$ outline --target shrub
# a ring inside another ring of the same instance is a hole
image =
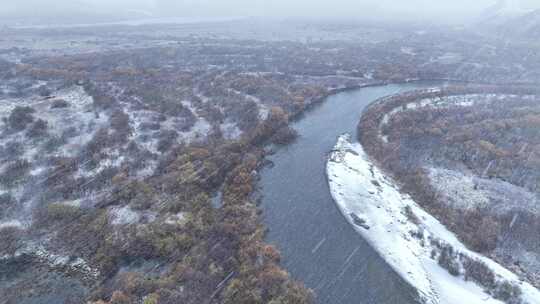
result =
[[[43,146],[43,150],[44,148],[45,152],[50,153],[55,151],[61,146],[65,144],[65,140],[61,137],[55,136],[53,136],[48,139],[48,140],[44,142]]]
[[[155,131],[160,130],[161,126],[159,122],[144,122],[140,124],[139,128],[143,131],[148,131],[146,130]]]
[[[440,256],[439,254],[438,264],[445,269],[448,270],[449,273],[454,276],[458,276],[460,273],[460,265],[457,261],[457,257],[454,252],[453,248],[450,246],[444,246],[441,251]]]
[[[10,207],[12,207],[16,202],[15,198],[10,194],[8,193],[2,193],[4,194],[0,194],[0,217],[2,217]]]
[[[152,293],[157,289],[157,282],[141,272],[121,271],[114,276],[103,289],[99,291],[100,294],[95,295],[100,298],[105,298],[114,291],[123,292],[137,303],[144,304],[143,300],[148,297],[152,298]]]
[[[159,302],[159,295],[155,293],[154,293],[147,295],[144,299],[143,304],[158,304]]]
[[[465,270],[465,276],[466,280],[471,279],[476,282],[487,288],[492,288],[495,284],[495,277],[493,272],[488,268],[486,264],[481,261],[469,258],[465,258],[465,261],[463,262],[463,266]]]
[[[286,287],[283,296],[278,298],[277,303],[284,303],[305,304],[314,303],[314,296],[312,291],[297,283],[289,283]]]
[[[51,105],[51,109],[67,108],[71,105],[66,101],[62,99],[56,99],[58,100],[54,100]]]
[[[415,214],[410,205],[407,205],[404,210],[405,212],[405,214],[408,220],[414,224],[419,225],[421,222],[417,215]]]
[[[113,177],[117,175],[119,170],[117,167],[107,166],[93,177],[84,184],[86,184],[85,189],[88,190],[93,190],[102,189],[107,186],[111,185]]]
[[[129,117],[124,111],[120,110],[116,110],[111,114],[110,124],[113,129],[120,132],[130,132],[129,119]]]
[[[84,84],[84,89],[86,93],[92,97],[93,101],[93,106],[97,108],[107,109],[112,107],[116,102],[117,101],[113,98],[109,96],[98,87],[92,83],[88,82]]]
[[[288,280],[288,276],[287,272],[275,265],[266,266],[262,271],[260,271],[257,278],[259,287],[262,291],[263,298],[266,299],[280,295],[284,283]]]
[[[463,218],[464,222],[461,228],[465,233],[462,237],[466,243],[470,245],[473,250],[483,253],[492,251],[496,248],[498,240],[498,236],[501,230],[501,225],[494,217],[489,215],[488,211],[479,209],[475,209],[466,212],[465,216]]]
[[[293,142],[298,136],[298,135],[297,131],[287,126],[279,129],[276,132],[272,137],[271,140],[272,143],[280,145],[285,145]]]
[[[129,123],[130,119],[126,113],[121,110],[115,110],[111,116],[110,121],[111,128],[116,131],[113,136],[114,136],[113,141],[115,143],[119,142],[120,143],[124,143],[131,134],[132,133],[132,129]]]
[[[27,134],[28,137],[33,138],[44,137],[47,133],[48,123],[42,119],[38,119],[32,124],[26,134]]]
[[[0,174],[0,183],[6,187],[11,188],[15,186],[25,178],[30,170],[31,164],[26,160],[17,160],[7,166],[4,172]]]
[[[15,203],[15,200],[11,194],[7,193],[2,193],[4,194],[0,194],[0,209],[3,209],[8,207]]]
[[[165,152],[171,148],[176,142],[177,136],[178,138],[178,134],[176,131],[172,130],[168,130],[166,131],[162,131],[159,136],[159,140],[157,146],[157,150],[162,153]]]
[[[23,245],[21,238],[23,234],[22,230],[16,227],[5,227],[0,229],[0,244],[3,244],[0,247],[0,254],[12,255]]]
[[[47,97],[51,95],[52,93],[51,91],[47,86],[43,85],[38,88],[38,94],[43,97]]]
[[[154,202],[153,191],[151,187],[143,182],[140,182],[138,186],[138,190],[135,196],[131,201],[130,204],[133,209],[138,210],[145,210],[150,208]]]
[[[93,158],[98,158],[101,151],[106,148],[111,144],[111,139],[110,139],[108,130],[104,128],[99,128],[95,133],[90,141],[86,145],[81,153],[83,158],[88,160],[93,159],[93,161],[97,162],[100,160]],[[95,165],[97,164],[92,164]]]
[[[499,285],[495,292],[495,293],[494,297],[503,301],[508,304],[521,304],[522,302],[520,298],[522,293],[521,289],[517,286],[506,281],[505,281]]]
[[[54,221],[66,221],[73,220],[80,216],[82,213],[79,207],[58,203],[54,203],[47,206],[46,215],[46,219]]]
[[[246,286],[242,281],[234,278],[224,291],[223,299],[223,303],[228,304],[256,304],[263,303],[260,293],[254,288]]]
[[[3,158],[11,160],[18,158],[20,155],[24,153],[24,145],[20,142],[13,141],[6,143],[2,149],[0,149],[0,158]]]
[[[110,302],[110,304],[131,304],[133,303],[129,297],[122,292],[120,291],[115,291],[112,296]]]
[[[281,259],[281,255],[278,249],[275,247],[271,245],[265,245],[263,248],[263,255],[267,261],[275,263],[279,263]]]
[[[24,130],[29,123],[33,122],[34,118],[32,115],[35,111],[35,110],[29,107],[25,106],[26,107],[16,106],[12,111],[8,117],[6,121],[8,128],[9,128],[15,131],[20,131]]]
[[[79,131],[76,127],[72,126],[67,128],[62,132],[61,138],[65,139],[64,140],[78,136],[80,132]]]

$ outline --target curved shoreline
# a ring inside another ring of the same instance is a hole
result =
[[[428,284],[419,283],[418,278],[410,277],[411,271],[402,272],[403,265],[392,260],[392,254],[380,249],[381,243],[370,235],[371,226],[368,220],[350,212],[349,209],[359,208],[354,202],[362,201],[374,193],[373,189],[364,197],[357,197],[353,202],[342,199],[343,191],[343,183],[334,183],[331,170],[335,170],[335,158],[345,159],[345,154],[351,154],[369,165],[371,174],[377,170],[377,160],[371,161],[369,155],[373,153],[381,153],[377,146],[384,145],[383,140],[379,133],[381,123],[391,111],[403,107],[407,107],[409,103],[417,102],[423,98],[482,93],[530,94],[538,94],[538,89],[527,85],[517,86],[509,86],[469,84],[465,86],[452,86],[443,88],[422,90],[415,90],[379,98],[367,106],[361,117],[357,130],[361,144],[352,144],[346,137],[340,137],[336,146],[329,156],[327,167],[327,176],[334,200],[345,218],[360,234],[364,236],[401,276],[414,286],[419,286],[423,295],[429,294],[431,288],[427,288]],[[440,233],[444,228],[442,248],[450,244],[451,248],[456,248],[460,255],[464,253],[464,263],[479,261],[489,266],[499,280],[500,284],[508,282],[515,286],[520,286],[523,292],[526,303],[540,303],[540,294],[538,290],[528,283],[520,281],[518,277],[495,262],[481,255],[470,251],[450,232],[441,224],[414,202],[409,196],[405,196],[395,201],[401,201],[401,208],[412,208],[417,214],[423,214],[422,219],[427,218],[438,226],[435,230]],[[390,181],[390,188],[394,189],[399,193],[399,186],[389,177],[384,176],[382,170],[378,171],[383,177],[383,181]],[[414,229],[421,229],[423,234],[425,230],[424,223],[412,228],[405,225],[405,229],[412,235],[416,233]],[[356,184],[357,188],[368,188],[374,186],[368,181],[363,184]],[[438,299],[429,296],[423,298],[434,303],[440,303]],[[410,220],[402,217],[401,222],[405,223]],[[348,186],[354,188],[354,183],[350,182]],[[398,212],[402,215],[407,211],[402,210]],[[371,218],[372,222],[377,223],[377,219]],[[344,169],[354,169],[349,166]],[[376,181],[380,185],[384,182]],[[428,242],[422,238],[423,243]],[[492,294],[498,292],[491,290]],[[365,153],[362,146],[366,147]],[[356,175],[361,171],[356,170]],[[434,235],[439,239],[436,232]]]
[[[371,247],[363,249],[366,242],[343,217],[330,194],[327,181],[324,175],[327,155],[334,145],[336,137],[345,132],[354,133],[357,128],[359,116],[374,102],[389,95],[449,84],[445,83],[415,80],[401,84],[367,83],[360,91],[355,87],[344,88],[309,104],[300,115],[291,117],[291,126],[297,130],[300,136],[297,141],[276,150],[274,154],[267,155],[267,160],[274,163],[274,167],[265,169],[260,173],[261,177],[259,184],[262,188],[262,208],[264,224],[269,230],[266,241],[277,246],[282,253],[283,267],[289,271],[294,278],[302,281],[319,295],[318,303],[347,303],[356,304],[358,298],[365,299],[367,303],[417,303],[417,293],[410,284],[401,279],[396,283],[393,277],[400,277]],[[339,270],[344,261],[350,261],[343,273]],[[367,266],[380,269],[365,269]],[[334,284],[330,289],[326,283]],[[397,284],[401,286],[397,288],[390,284]]]
[[[398,185],[373,164],[360,144],[351,143],[350,136],[344,135],[339,138],[334,150],[330,153],[327,164],[328,181],[334,201],[347,221],[352,225],[399,275],[418,290],[424,303],[442,303],[451,304],[460,302],[467,303],[501,303],[499,291],[504,286],[515,286],[520,288],[521,292],[513,296],[531,304],[540,303],[540,292],[530,284],[522,281],[514,274],[488,258],[469,250],[437,220],[425,211],[408,196],[401,194]],[[464,264],[477,263],[490,269],[495,274],[495,284],[492,291],[474,280],[468,281]],[[451,262],[459,266],[459,272],[452,274],[441,264],[442,258],[449,250],[457,260]]]
[[[345,132],[355,132],[359,116],[367,105],[381,97],[404,91],[432,87],[437,83],[416,82],[399,85],[394,84],[373,86],[359,90],[351,90],[330,96],[316,106],[311,107],[309,115],[291,121],[291,127],[298,131],[299,137],[295,142],[277,149],[271,154],[267,155],[267,160],[275,163],[273,168],[266,168],[260,172],[259,186],[263,188],[261,205],[264,223],[268,230],[266,242],[274,245],[282,252],[282,266],[291,273],[293,278],[302,281],[317,294],[317,303],[357,304],[359,299],[363,299],[364,303],[383,304],[418,304],[418,293],[394,271],[350,225],[344,221],[330,194],[325,176],[325,163],[328,152],[335,144],[335,137]]]
[[[535,86],[540,86],[540,84],[532,83],[498,83],[488,82],[470,81],[458,79],[446,78],[428,78],[424,79],[409,79],[398,81],[376,81],[359,85],[350,86],[342,88],[330,89],[327,93],[308,104],[302,111],[295,113],[290,116],[290,121],[293,122],[297,121],[302,118],[314,108],[325,102],[328,98],[338,94],[360,90],[366,88],[370,88],[381,87],[391,85],[397,85],[431,83],[444,83],[475,87],[476,86],[491,86],[495,87],[502,86],[511,86],[516,88],[520,87],[529,88],[535,88]],[[386,96],[375,100],[365,107],[367,110],[378,101],[390,96]],[[413,90],[409,92],[416,91]]]

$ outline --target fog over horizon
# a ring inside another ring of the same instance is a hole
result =
[[[505,2],[509,7],[517,9],[535,9],[540,8],[540,1],[532,0],[413,0],[258,0],[53,0],[49,1],[35,0],[0,0],[0,16],[13,19],[20,18],[59,18],[53,22],[61,23],[61,18],[81,16],[91,17],[102,16],[106,18],[114,17],[125,18],[188,17],[216,17],[233,16],[242,17],[247,16],[270,17],[319,17],[361,19],[370,18],[370,19],[430,21],[436,20],[445,21],[462,21],[474,18],[498,2]]]

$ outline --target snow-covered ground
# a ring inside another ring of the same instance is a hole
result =
[[[60,147],[57,152],[57,156],[72,157],[76,155],[86,143],[90,141],[92,137],[99,128],[105,126],[109,118],[104,114],[97,116],[92,109],[93,99],[79,86],[75,86],[55,92],[55,98],[51,99],[45,99],[41,97],[34,96],[27,98],[20,98],[0,100],[0,117],[7,117],[12,110],[17,106],[26,106],[30,107],[35,111],[34,115],[36,119],[42,119],[47,122],[47,132],[54,136],[61,137],[66,130],[73,129],[75,134],[70,137],[65,144]],[[5,134],[0,135],[0,144],[4,142],[18,142],[25,146],[25,154],[22,156],[32,162],[34,157],[40,153],[35,144],[31,141],[24,137],[19,133]],[[56,108],[52,107],[55,101],[63,100],[68,105],[64,108]],[[4,124],[0,121],[0,127],[4,129]]]
[[[540,292],[529,284],[520,280],[517,276],[493,261],[469,250],[450,232],[442,224],[416,204],[409,196],[401,194],[396,183],[382,173],[369,159],[359,143],[351,143],[349,135],[343,135],[339,139],[327,162],[327,176],[333,198],[344,216],[402,278],[417,289],[422,300],[426,303],[454,304],[459,303],[504,303],[493,296],[505,282],[517,287],[521,290],[521,300],[525,303],[540,303]],[[475,282],[465,280],[466,270],[461,263],[462,259],[467,259],[481,262],[495,274],[495,286],[489,290]],[[457,256],[458,273],[450,274],[439,262],[441,244],[452,247]]]
[[[443,197],[445,202],[455,209],[465,210],[479,208],[485,208],[491,211],[495,214],[506,214],[520,211],[540,215],[540,208],[539,199],[535,193],[533,193],[522,187],[517,186],[503,180],[478,177],[468,171],[464,173],[459,171],[442,168],[432,167],[426,167],[431,182],[431,186]]]
[[[84,147],[92,138],[99,128],[107,126],[109,118],[106,114],[97,115],[93,108],[93,98],[87,94],[81,86],[72,86],[54,92],[54,98],[46,98],[34,95],[18,98],[12,98],[0,99],[0,117],[7,117],[16,106],[24,106],[32,108],[34,120],[41,119],[47,122],[46,135],[40,141],[28,137],[25,132],[0,132],[0,147],[7,147],[18,144],[23,148],[22,152],[15,156],[20,159],[26,159],[30,164],[29,173],[27,177],[28,181],[14,186],[8,189],[0,185],[0,192],[8,193],[18,202],[25,193],[33,192],[34,182],[38,178],[38,184],[44,184],[47,172],[51,169],[46,157],[76,157]],[[32,216],[32,209],[41,196],[35,195],[21,206],[18,211],[0,220],[0,228],[7,226],[16,226],[20,228],[26,228],[30,225]],[[0,153],[0,172],[4,171],[10,160]],[[47,142],[53,137],[61,140],[49,146]],[[65,104],[61,107],[54,107],[55,103],[61,101]],[[0,129],[5,130],[5,122],[0,120]],[[42,86],[45,82],[38,82],[34,86]],[[79,175],[89,175],[88,172]]]
[[[26,255],[34,258],[38,262],[49,267],[51,270],[58,269],[62,269],[68,273],[80,275],[83,279],[96,280],[100,275],[99,270],[91,267],[87,262],[81,258],[65,255],[57,254],[48,250],[40,244],[28,243],[11,255],[0,256],[0,261],[7,260]]]
[[[129,225],[139,223],[147,223],[155,221],[157,217],[157,213],[152,211],[138,211],[133,209],[129,206],[125,206],[121,207],[117,206],[114,206],[109,209],[109,218],[112,225]]]

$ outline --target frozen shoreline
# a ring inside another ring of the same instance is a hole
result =
[[[409,197],[400,193],[396,184],[382,173],[369,159],[359,143],[351,143],[349,135],[342,135],[329,156],[326,169],[332,197],[347,220],[398,274],[406,281],[418,290],[420,296],[425,303],[505,303],[493,297],[501,292],[501,286],[510,286],[505,283],[519,287],[522,301],[532,304],[540,303],[540,292],[529,284],[520,281],[518,277],[490,259],[470,251],[450,232],[440,223],[421,208]],[[489,291],[478,283],[465,279],[465,270],[462,264],[463,259],[479,261],[488,267],[495,275],[495,286]],[[459,273],[452,275],[438,263],[441,252],[441,247],[450,246],[459,258],[456,262]],[[411,221],[411,212],[417,220]]]

